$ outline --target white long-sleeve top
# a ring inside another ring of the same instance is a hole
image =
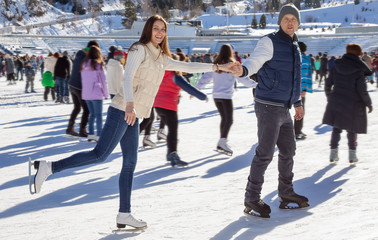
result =
[[[253,52],[251,53],[250,57],[245,60],[242,65],[246,67],[248,71],[248,76],[250,76],[258,72],[260,68],[264,65],[264,63],[272,59],[274,50],[273,47],[273,43],[272,41],[268,36],[261,38],[258,42]]]
[[[201,89],[206,85],[211,82],[213,82],[213,98],[218,99],[232,99],[233,94],[234,90],[234,85],[235,81],[239,81],[240,82],[244,85],[252,88],[256,87],[256,82],[251,79],[248,77],[240,78],[236,77],[230,73],[223,72],[221,73],[213,72],[209,72],[204,74],[198,82],[196,86],[199,89]]]

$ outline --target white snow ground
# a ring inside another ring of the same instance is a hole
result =
[[[25,81],[8,87],[3,76],[0,80],[0,186],[0,239],[55,239],[132,239],[217,240],[236,239],[240,240],[255,239],[378,239],[378,190],[376,186],[378,173],[377,150],[378,115],[378,98],[375,86],[369,84],[370,95],[373,101],[374,111],[368,115],[368,134],[358,136],[358,155],[360,162],[354,167],[348,166],[346,134],[343,133],[340,148],[340,162],[336,165],[329,165],[329,145],[331,127],[322,125],[321,121],[326,102],[323,90],[318,89],[306,98],[306,113],[303,131],[309,136],[306,140],[297,142],[294,170],[294,189],[309,198],[310,208],[299,210],[279,210],[277,196],[277,151],[265,175],[262,197],[272,208],[271,219],[261,219],[243,215],[243,198],[250,165],[257,143],[256,126],[251,89],[240,87],[234,96],[234,122],[228,140],[235,153],[231,158],[214,151],[218,136],[220,118],[212,100],[210,86],[204,91],[210,95],[210,102],[191,101],[185,92],[179,106],[179,156],[190,163],[190,167],[185,169],[171,169],[165,160],[166,144],[160,142],[156,149],[140,151],[134,181],[132,197],[132,211],[135,216],[148,222],[148,228],[143,232],[123,232],[113,233],[118,206],[118,176],[121,166],[121,153],[119,145],[105,163],[67,170],[52,176],[46,181],[40,194],[30,196],[28,186],[28,156],[35,160],[58,160],[80,151],[90,150],[95,144],[68,140],[63,136],[73,104],[60,105],[42,100],[42,87],[37,79],[36,86],[37,94],[23,94]],[[106,100],[104,110],[104,120],[110,101]]]

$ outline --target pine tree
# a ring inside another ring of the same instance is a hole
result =
[[[262,14],[260,18],[259,27],[261,29],[265,29],[266,27],[266,18],[265,14]]]
[[[257,29],[258,25],[257,18],[256,20],[256,15],[254,15],[251,25],[251,28],[256,29]]]
[[[126,29],[130,29],[134,21],[138,20],[137,19],[136,11],[134,3],[133,4],[132,0],[126,0],[125,3],[125,7],[124,18],[122,21],[122,25],[125,26]]]

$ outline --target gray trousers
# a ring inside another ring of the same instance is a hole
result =
[[[245,201],[249,202],[259,200],[264,179],[265,171],[272,160],[276,144],[279,150],[278,161],[279,178],[278,191],[278,196],[284,196],[293,193],[292,178],[293,180],[293,157],[295,154],[296,144],[294,135],[293,122],[288,108],[286,108],[263,104],[256,102],[255,105],[255,111],[257,119],[258,129],[258,144],[255,155],[251,164],[245,196]]]

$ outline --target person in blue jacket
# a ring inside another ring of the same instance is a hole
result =
[[[257,73],[258,83],[256,88],[255,107],[258,129],[258,145],[250,169],[244,202],[245,212],[252,215],[256,214],[261,217],[269,217],[271,210],[268,204],[264,203],[260,196],[264,179],[265,171],[272,160],[276,145],[279,151],[278,158],[279,181],[278,188],[278,196],[281,203],[280,208],[291,208],[287,204],[294,201],[298,207],[307,207],[308,199],[295,193],[293,187],[293,157],[295,153],[296,145],[293,126],[293,121],[290,114],[290,109],[294,104],[295,114],[295,121],[303,118],[304,113],[300,96],[301,90],[301,57],[296,32],[300,23],[300,12],[293,4],[286,4],[280,10],[278,22],[279,30],[260,39],[255,49],[249,58],[241,65],[233,65],[233,75],[244,77]]]
[[[301,97],[303,108],[304,110],[304,105],[305,101],[306,93],[311,93],[313,92],[312,83],[312,69],[311,60],[310,56],[307,56],[306,53],[307,49],[307,45],[303,42],[298,42],[299,47],[302,55],[301,56],[302,60],[301,65]],[[302,132],[304,118],[303,118],[299,120],[294,120],[294,125],[295,135],[296,139],[300,140],[304,140],[305,139],[307,135],[306,134]]]
[[[66,134],[69,135],[83,137],[88,137],[86,129],[88,123],[89,115],[89,110],[85,100],[82,99],[82,90],[81,73],[80,71],[81,65],[88,51],[91,46],[95,46],[100,47],[99,43],[95,40],[91,40],[87,45],[87,47],[77,52],[73,63],[72,70],[68,84],[69,84],[69,88],[74,106],[74,108],[70,116],[69,122],[67,127]],[[75,126],[75,121],[82,108],[83,110],[79,131],[79,134],[74,130]]]

